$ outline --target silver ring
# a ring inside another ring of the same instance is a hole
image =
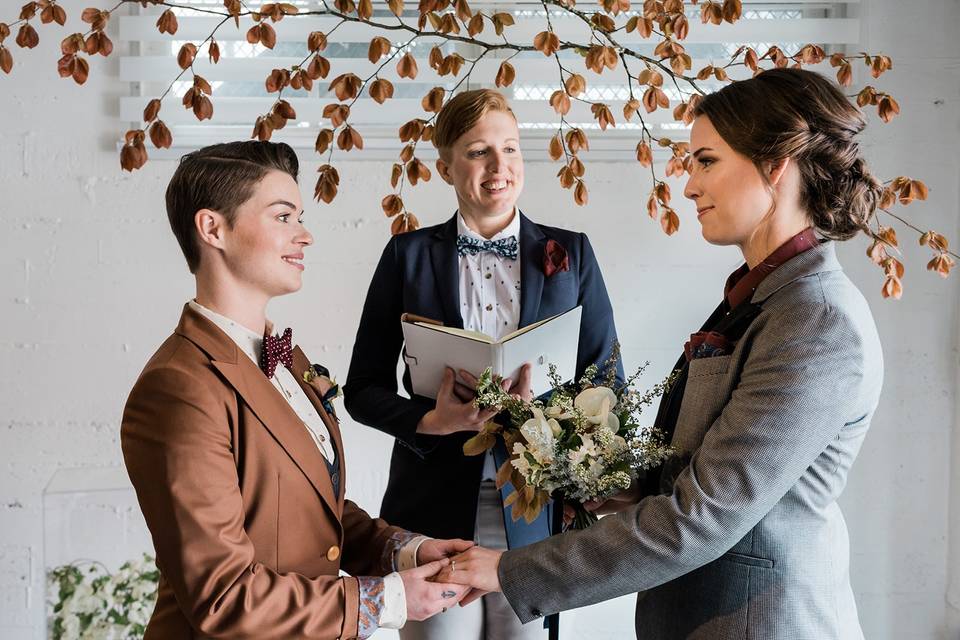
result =
[[[451,574],[455,572],[456,568],[456,562],[455,560],[451,560]]]

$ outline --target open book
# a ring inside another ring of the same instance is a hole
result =
[[[451,367],[455,372],[462,369],[479,377],[488,366],[497,375],[516,380],[523,365],[528,362],[532,365],[532,389],[535,397],[550,390],[549,365],[554,364],[561,379],[567,381],[575,377],[582,307],[578,306],[568,311],[524,327],[497,340],[483,333],[445,326],[439,322],[411,314],[402,314],[401,321],[405,343],[403,357],[410,370],[413,393],[435,399],[446,367]]]

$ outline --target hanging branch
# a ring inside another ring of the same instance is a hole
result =
[[[424,115],[402,124],[397,132],[402,148],[389,178],[393,190],[381,202],[394,234],[416,229],[420,223],[402,200],[403,187],[432,179],[428,166],[415,155],[418,143],[431,141],[436,114],[459,87],[470,81],[480,60],[492,53],[504,53],[492,83],[499,87],[511,86],[518,75],[510,61],[520,53],[536,51],[557,62],[558,85],[547,101],[559,117],[556,132],[547,143],[550,159],[564,163],[557,174],[561,187],[571,189],[577,205],[587,204],[586,168],[579,154],[590,149],[587,133],[567,119],[573,103],[587,104],[601,132],[618,125],[610,104],[588,98],[587,81],[572,65],[580,58],[561,58],[560,51],[577,51],[585,68],[601,76],[604,72],[623,74],[629,97],[622,110],[624,121],[640,124],[635,156],[642,167],[650,170],[652,184],[645,210],[669,236],[677,231],[681,220],[671,205],[671,190],[664,178],[681,177],[692,168],[688,143],[656,135],[643,116],[671,106],[664,84],[670,82],[679,100],[672,110],[673,121],[690,126],[698,102],[706,93],[700,81],[733,82],[728,71],[739,67],[758,75],[766,68],[800,67],[829,61],[841,86],[848,87],[853,83],[853,64],[862,62],[876,79],[893,66],[890,57],[866,53],[826,55],[821,47],[809,43],[790,56],[775,44],[762,54],[744,45],[725,62],[693,70],[693,61],[682,44],[691,29],[685,10],[697,4],[702,25],[734,24],[742,15],[741,0],[646,0],[636,9],[629,0],[602,0],[588,9],[578,8],[574,0],[542,0],[544,27],[528,45],[506,37],[515,22],[512,12],[474,12],[466,0],[420,0],[415,12],[405,12],[404,0],[385,0],[392,19],[373,18],[373,0],[321,0],[322,8],[302,11],[290,3],[267,3],[254,10],[239,0],[222,0],[223,9],[189,6],[163,0],[118,0],[110,10],[86,8],[80,18],[89,28],[62,39],[58,72],[82,85],[89,75],[88,56],[109,56],[114,48],[105,32],[112,13],[125,4],[163,8],[155,25],[160,33],[173,36],[179,28],[173,8],[222,18],[202,42],[183,44],[176,58],[180,70],[160,96],[149,100],[143,112],[143,127],[127,131],[120,154],[121,168],[131,172],[147,163],[146,137],[158,149],[172,146],[172,133],[159,116],[164,99],[187,72],[193,80],[181,103],[201,121],[213,117],[212,85],[194,72],[194,61],[205,44],[211,64],[221,59],[215,35],[229,21],[240,27],[240,17],[249,17],[255,23],[245,34],[247,42],[273,49],[277,41],[275,25],[286,18],[325,17],[339,20],[327,33],[312,31],[307,38],[307,57],[289,68],[274,68],[264,81],[268,94],[278,94],[269,111],[256,117],[251,137],[266,140],[298,115],[284,96],[286,88],[308,90],[331,73],[331,62],[321,54],[341,24],[360,24],[375,32],[403,35],[406,40],[399,45],[382,35],[371,37],[367,57],[376,68],[364,79],[350,72],[334,76],[327,89],[339,100],[325,105],[321,117],[331,123],[318,132],[314,150],[326,159],[319,169],[314,198],[330,204],[338,193],[339,175],[333,163],[334,147],[345,152],[364,149],[363,136],[350,121],[351,110],[364,92],[381,106],[394,97],[394,84],[381,76],[384,68],[395,61],[399,78],[414,81],[420,69],[409,48],[426,37],[480,49],[471,61],[434,45],[427,60],[438,76],[458,78],[452,89],[436,85],[420,100]],[[918,234],[919,242],[934,253],[926,268],[946,278],[959,256],[948,248],[947,238],[932,230],[924,230],[890,208],[927,198],[928,188],[921,181],[900,175],[886,182],[879,210],[891,220]],[[3,42],[17,29],[15,41],[20,48],[34,48],[40,43],[34,22],[66,24],[67,14],[55,0],[37,0],[24,4],[16,21],[0,25],[0,70],[10,75],[14,65],[13,53]],[[884,271],[883,297],[901,297],[904,266],[896,257],[898,247],[895,229],[877,222],[863,232],[872,240],[866,255]],[[890,122],[901,110],[892,95],[868,85],[849,98],[862,108],[873,106],[882,122]],[[577,41],[561,40],[554,28],[555,16],[574,18],[588,30],[589,36]],[[652,56],[622,43],[621,36],[632,34],[657,43]],[[671,152],[660,178],[653,161],[654,145]],[[496,40],[480,37],[491,29]]]

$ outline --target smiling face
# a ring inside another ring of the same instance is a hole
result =
[[[437,165],[441,177],[455,188],[461,214],[468,220],[473,219],[495,218],[511,215],[523,188],[524,169],[516,120],[511,113],[502,111],[489,111],[449,147],[442,150]]]
[[[297,183],[288,173],[274,170],[269,172],[254,188],[252,196],[235,210],[233,226],[224,225],[221,249],[223,263],[233,280],[253,295],[263,295],[266,299],[300,290],[302,283],[304,248],[313,243],[313,237],[302,223],[302,201]]]
[[[774,200],[763,178],[751,159],[735,151],[725,142],[705,115],[700,115],[693,122],[690,146],[693,152],[691,173],[684,191],[685,196],[695,201],[703,237],[712,244],[745,246],[769,219]]]

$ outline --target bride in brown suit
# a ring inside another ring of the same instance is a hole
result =
[[[323,367],[313,365],[293,342],[289,328],[277,337],[266,317],[266,305],[274,297],[300,290],[305,249],[314,240],[303,224],[297,158],[289,145],[253,141],[214,145],[184,156],[165,194],[169,221],[196,281],[196,297],[185,305],[178,327],[150,359],[131,392],[122,418],[121,439],[124,459],[153,540],[160,575],[158,600],[145,638],[197,638],[366,638],[380,627],[401,628],[407,619],[422,620],[459,602],[464,587],[427,581],[448,562],[445,555],[471,547],[471,541],[427,539],[373,518],[344,496],[345,463],[340,428],[330,400],[337,394]]]

